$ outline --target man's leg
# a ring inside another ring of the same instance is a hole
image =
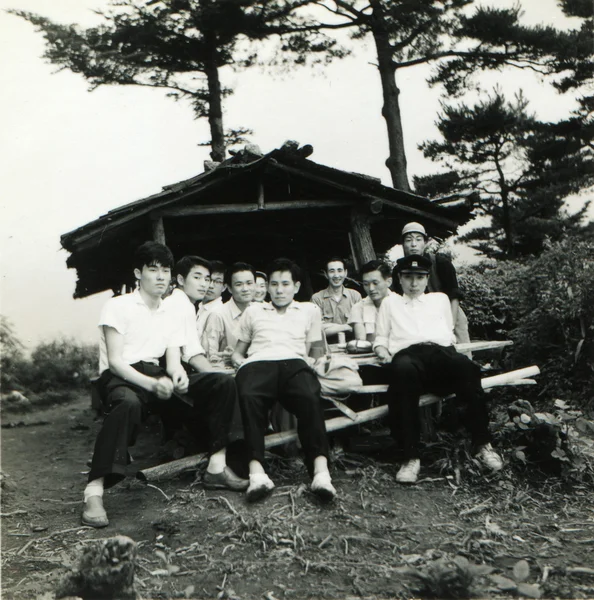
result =
[[[247,501],[255,501],[268,495],[275,486],[265,472],[264,463],[265,444],[264,439],[268,423],[270,409],[277,399],[279,370],[277,361],[258,361],[243,366],[238,370],[235,381],[237,386],[247,448],[247,457],[249,461],[250,482],[247,492]]]
[[[487,467],[495,471],[501,469],[502,462],[499,456],[490,447],[491,437],[489,430],[489,415],[484,392],[482,388],[480,367],[464,355],[457,352],[452,348],[436,348],[431,361],[431,366],[433,375],[430,392],[434,389],[440,393],[455,393],[457,397],[466,407],[467,413],[466,426],[469,431],[473,445],[478,451],[478,456]]]
[[[230,375],[219,373],[202,373],[192,375],[190,379],[190,386],[188,394],[194,401],[194,410],[206,420],[209,434],[209,446],[210,458],[204,478],[204,486],[209,489],[230,489],[238,491],[247,489],[248,482],[238,477],[226,464],[226,448],[229,442],[231,426],[233,415],[238,403],[235,381]]]
[[[325,500],[330,500],[335,497],[336,491],[332,485],[328,467],[329,447],[326,432],[320,393],[320,384],[315,374],[303,360],[281,361],[281,374],[279,402],[289,411],[297,417],[299,438],[305,455],[305,464],[312,479],[312,491]]]
[[[88,478],[89,482],[85,490],[84,499],[85,508],[82,519],[84,524],[96,527],[102,527],[108,525],[108,520],[102,502],[103,488],[112,486],[125,477],[126,467],[128,463],[128,447],[134,445],[142,419],[142,402],[138,391],[131,387],[121,385],[114,388],[109,392],[105,403],[107,413],[95,443],[91,467]]]

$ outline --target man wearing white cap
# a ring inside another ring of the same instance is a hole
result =
[[[460,300],[462,293],[459,287],[455,268],[451,260],[443,254],[424,254],[428,239],[428,235],[423,225],[417,222],[410,222],[405,225],[402,231],[402,244],[405,257],[413,254],[426,255],[431,261],[427,292],[444,292],[450,300],[456,342],[461,343],[469,342],[468,321],[465,314],[460,306]],[[400,285],[396,267],[393,272],[393,290],[402,296],[402,289]]]

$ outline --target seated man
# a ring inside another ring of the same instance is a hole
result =
[[[316,293],[312,296],[311,301],[319,307],[322,312],[322,327],[329,342],[336,342],[338,334],[342,332],[351,333],[352,329],[347,322],[352,306],[362,299],[359,292],[345,287],[344,282],[348,274],[344,260],[340,258],[334,257],[329,259],[326,263],[324,272],[330,284],[327,288]]]
[[[177,287],[163,302],[166,311],[171,314],[171,319],[180,323],[183,331],[182,360],[188,365],[189,379],[188,393],[184,399],[192,406],[192,413],[187,417],[197,417],[200,424],[206,424],[205,431],[208,438],[210,456],[203,480],[203,484],[206,489],[229,489],[241,492],[247,488],[248,480],[239,478],[226,463],[226,453],[229,443],[243,438],[236,388],[233,377],[210,364],[198,339],[196,324],[195,305],[202,299],[209,288],[210,278],[210,263],[200,256],[186,256],[176,263],[174,270]],[[178,410],[177,420],[184,419],[184,414],[188,411]]]
[[[265,472],[263,465],[265,445],[264,440],[270,408],[277,402],[297,417],[299,438],[305,454],[306,467],[313,478],[311,489],[322,499],[331,500],[337,492],[332,485],[327,462],[328,448],[318,379],[306,361],[312,343],[321,339],[321,320],[318,308],[314,304],[295,302],[294,297],[300,288],[300,270],[296,264],[286,259],[276,259],[269,268],[269,285],[270,303],[254,303],[245,310],[240,326],[239,340],[231,360],[238,369],[236,380],[242,412],[246,440],[249,450],[249,487],[247,491],[248,502],[267,496],[275,485]]]
[[[251,265],[241,262],[236,262],[226,273],[226,285],[231,294],[230,300],[224,303],[220,309],[209,315],[201,340],[202,345],[206,352],[207,358],[213,363],[217,362],[230,364],[231,355],[237,343],[240,318],[245,310],[253,300],[255,285],[255,271]]]
[[[455,350],[452,317],[448,296],[441,293],[425,294],[431,265],[430,259],[421,255],[412,254],[398,260],[396,267],[403,295],[392,294],[382,302],[378,317],[374,349],[380,361],[387,365],[390,381],[387,397],[392,435],[398,439],[403,449],[405,462],[396,476],[397,481],[403,483],[415,483],[420,469],[420,425],[419,400],[422,393],[454,394],[467,405],[468,415],[467,423],[479,460],[493,472],[502,469],[502,460],[491,447],[488,427],[489,417],[481,384],[480,367]]]
[[[171,278],[172,254],[166,246],[148,241],[137,249],[134,259],[134,273],[139,287],[133,293],[111,298],[103,308],[99,322],[100,332],[100,376],[98,385],[106,416],[96,440],[84,498],[83,524],[95,527],[107,527],[108,521],[102,500],[104,487],[110,487],[125,477],[126,467],[129,462],[128,447],[134,444],[142,418],[149,408],[163,408],[174,392],[187,391],[188,380],[179,360],[179,348],[183,339],[183,332],[163,307],[161,297],[167,290]],[[159,366],[159,359],[166,354],[167,363],[166,371]]]
[[[423,255],[430,259],[431,265],[427,288],[427,292],[443,292],[448,296],[450,303],[453,320],[454,334],[458,343],[470,342],[467,317],[459,305],[462,294],[458,284],[456,270],[450,258],[442,253],[432,254],[426,254],[425,250],[428,240],[428,236],[423,225],[416,222],[412,222],[405,225],[402,231],[402,243],[404,256],[415,254]],[[403,295],[395,267],[393,274],[393,289],[397,294]]]
[[[165,308],[161,299],[169,284],[173,259],[169,248],[155,242],[147,242],[139,247],[134,256],[134,272],[139,288],[133,293],[111,298],[104,307],[99,321],[100,333],[100,376],[98,384],[106,416],[96,440],[84,499],[83,524],[95,527],[104,527],[109,523],[102,499],[104,487],[110,487],[124,478],[129,460],[128,447],[134,445],[142,419],[150,410],[162,414],[177,409],[178,398],[172,395],[184,394],[188,389],[188,377],[180,362],[180,347],[184,345],[185,337],[181,321]],[[220,451],[224,446],[224,435],[218,433],[211,442],[213,469],[219,470],[221,462]],[[159,366],[159,358],[166,356],[166,371]],[[236,396],[229,393],[231,401]]]
[[[207,291],[202,300],[198,303],[197,318],[198,339],[201,340],[206,324],[207,320],[210,314],[221,309],[223,304],[222,295],[225,289],[225,274],[226,268],[223,262],[216,260],[210,261],[210,280]]]
[[[376,320],[382,302],[391,292],[392,278],[390,266],[379,260],[373,260],[362,266],[360,273],[362,281],[367,297],[356,303],[351,310],[348,320],[349,325],[353,328],[355,340],[367,341],[371,342],[375,341]]]

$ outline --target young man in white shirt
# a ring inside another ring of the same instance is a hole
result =
[[[322,327],[329,342],[335,341],[338,333],[344,332],[350,334],[352,329],[348,322],[348,317],[353,305],[361,300],[361,295],[358,291],[345,287],[344,283],[348,273],[344,260],[337,257],[332,257],[326,262],[325,273],[329,283],[327,288],[312,295],[311,301],[319,307],[322,313]]]
[[[220,367],[213,366],[205,355],[205,351],[198,338],[196,326],[196,305],[204,296],[209,287],[211,263],[199,256],[185,256],[175,266],[174,271],[177,287],[163,303],[173,319],[180,323],[183,331],[183,342],[181,346],[182,359],[188,366],[189,382],[186,400],[192,407],[190,418],[197,418],[200,425],[206,425],[204,432],[208,439],[210,457],[203,479],[203,484],[206,489],[228,489],[236,491],[244,491],[248,485],[248,481],[237,476],[227,464],[226,450],[230,442],[243,438],[235,381],[229,373],[220,373]],[[185,411],[180,411],[182,417]]]
[[[247,501],[255,501],[271,493],[275,485],[264,471],[264,440],[270,408],[277,402],[297,417],[299,438],[304,452],[306,465],[312,478],[311,490],[323,500],[331,500],[336,494],[328,469],[328,445],[320,395],[320,385],[315,374],[306,361],[312,343],[322,338],[320,311],[313,303],[293,301],[300,287],[300,268],[289,259],[276,259],[269,268],[269,285],[270,303],[253,303],[245,310],[240,325],[239,340],[231,361],[238,370],[236,378],[243,418],[245,435],[249,450],[249,487],[247,491]]]
[[[454,393],[467,406],[468,416],[467,423],[479,460],[493,472],[502,469],[502,460],[490,445],[489,418],[481,383],[480,368],[468,358],[455,350],[452,314],[448,297],[442,293],[425,294],[431,265],[430,259],[422,255],[412,254],[398,260],[396,268],[403,295],[393,294],[382,302],[378,316],[374,349],[381,362],[387,365],[390,378],[388,393],[389,418],[392,431],[402,446],[405,461],[395,478],[399,483],[415,483],[420,469],[420,428],[419,399],[423,393],[431,392],[439,394]]]
[[[391,294],[392,276],[390,267],[385,263],[379,260],[372,260],[361,267],[360,274],[362,284],[367,296],[352,307],[348,320],[349,325],[353,328],[354,336],[356,340],[373,342],[375,338],[376,322],[379,309],[383,300]]]
[[[188,378],[180,362],[180,349],[183,339],[183,330],[164,308],[161,298],[167,289],[171,278],[172,254],[166,246],[148,241],[137,249],[134,259],[134,272],[138,285],[136,292],[111,298],[103,308],[99,322],[100,332],[100,376],[98,384],[106,416],[96,440],[87,485],[84,494],[83,524],[95,527],[108,526],[108,518],[102,500],[104,487],[110,487],[125,477],[126,466],[129,462],[128,447],[134,444],[142,419],[150,409],[160,410],[166,407],[174,392],[183,394],[188,388]],[[166,371],[159,366],[159,358],[166,356]]]
[[[253,300],[255,291],[255,270],[251,265],[241,262],[236,262],[228,269],[225,276],[225,284],[232,297],[218,310],[209,316],[201,340],[202,345],[206,352],[207,357],[211,362],[230,364],[231,355],[237,343],[240,319],[243,313]]]

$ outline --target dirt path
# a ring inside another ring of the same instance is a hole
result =
[[[445,581],[452,568],[439,575],[439,565],[455,557],[491,567],[480,572],[467,567],[476,597],[512,597],[518,592],[496,576],[531,584],[519,595],[550,597],[594,597],[594,577],[579,568],[594,567],[594,511],[588,489],[565,489],[557,482],[539,488],[508,472],[493,480],[457,486],[427,466],[423,471],[424,481],[409,488],[393,483],[397,465],[350,454],[335,467],[334,478],[340,497],[330,506],[320,505],[307,489],[305,470],[287,461],[275,460],[272,468],[277,487],[273,495],[261,504],[247,505],[241,494],[206,492],[189,477],[159,484],[158,490],[131,479],[106,493],[105,503],[112,524],[104,531],[80,526],[81,497],[89,455],[98,426],[92,419],[86,397],[75,403],[25,417],[4,415],[5,421],[48,422],[41,424],[2,429],[2,471],[10,476],[2,501],[2,598],[34,598],[51,591],[88,540],[119,534],[128,535],[138,543],[137,589],[143,598],[392,598],[412,597],[417,580],[410,576],[411,568]],[[134,454],[136,467],[154,462],[158,435],[146,428]],[[519,574],[517,565],[524,558],[529,570]]]

